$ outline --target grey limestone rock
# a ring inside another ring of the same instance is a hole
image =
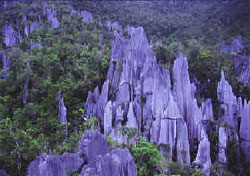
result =
[[[93,20],[93,16],[92,13],[85,11],[81,11],[80,16],[82,17],[83,21],[87,22],[91,22]]]
[[[79,145],[78,153],[82,155],[86,156],[87,162],[88,160],[87,165],[84,165],[80,174],[80,176],[136,176],[137,174],[137,170],[131,154],[128,149],[116,149],[111,151],[109,150],[107,141],[99,132],[95,131],[88,131],[83,134],[83,135],[82,139]]]
[[[201,139],[199,144],[198,151],[195,161],[194,160],[193,164],[196,165],[201,168],[201,171],[207,175],[210,175],[210,166],[212,165],[210,155],[210,143],[208,139],[208,137],[205,131],[204,127],[202,127],[201,132]]]
[[[110,152],[107,140],[97,131],[96,131],[91,130],[84,133],[83,133],[81,141],[78,144],[78,154],[81,156],[86,157],[88,161],[88,165],[91,167],[96,165],[96,157],[99,156],[104,156],[108,153]]]
[[[9,176],[9,174],[7,174],[7,172],[5,170],[1,169],[0,172],[0,176]]]
[[[48,155],[44,153],[29,164],[27,171],[27,176],[71,176],[71,175],[73,171],[77,171],[80,166],[82,165],[83,161],[77,154],[71,153],[65,153],[61,156],[48,156]]]
[[[28,88],[30,76],[30,62],[28,59],[26,63],[26,68],[27,72],[24,79],[23,94],[23,105],[25,106],[27,104],[28,100],[29,93]]]
[[[67,120],[66,116],[67,114],[67,110],[64,104],[64,102],[61,92],[61,88],[58,93],[58,100],[59,98],[58,107],[58,118],[61,124],[67,124]]]
[[[57,18],[56,14],[57,14],[55,9],[52,8],[54,7],[50,8],[47,8],[46,11],[47,21],[51,22],[51,27],[54,28],[58,28],[60,25],[60,23]]]
[[[244,153],[245,153],[245,157],[247,161],[250,161],[250,132],[249,128],[250,124],[250,117],[249,119],[250,111],[250,102],[246,103],[246,101],[244,104],[243,111],[241,119],[240,131],[241,145],[242,148]]]
[[[99,156],[96,160],[97,160],[96,167],[98,169],[91,169],[87,167],[84,167],[82,172],[79,176],[135,176],[137,175],[137,171],[136,166],[133,160],[133,158],[131,154],[128,149],[115,149],[103,157]]]
[[[26,24],[24,28],[24,33],[26,36],[27,38],[31,32],[32,33],[35,29],[39,28],[39,23],[35,22],[31,23],[33,24]]]
[[[197,101],[194,96],[195,86],[194,84],[191,84],[189,76],[187,57],[183,56],[181,51],[179,51],[177,58],[174,62],[173,71],[173,78],[174,82],[173,91],[175,97],[179,108],[182,115],[187,123],[189,138],[191,140],[199,138],[199,131],[200,129],[199,124],[200,122],[203,118],[201,108],[198,107]]]
[[[225,45],[225,42],[224,41],[220,42],[221,50],[225,52],[230,53],[234,52],[236,53],[240,52],[243,48],[244,47],[242,43],[242,37],[240,36],[239,35],[238,39],[234,39],[231,44],[230,46]]]
[[[201,106],[202,112],[202,114],[204,119],[202,120],[213,120],[213,115],[214,117],[213,112],[213,110],[212,101],[209,97],[204,103],[203,101]]]
[[[247,60],[244,61],[243,66],[240,71],[240,78],[242,82],[246,84],[250,83],[250,56],[248,56]]]
[[[5,79],[6,77],[7,79],[8,72],[10,68],[11,64],[11,61],[9,57],[7,56],[6,55],[4,51],[0,50],[0,54],[2,62],[2,74],[0,76],[1,77]]]
[[[225,78],[224,71],[222,71],[221,74],[221,79],[218,84],[217,90],[217,94],[218,100],[221,104],[221,109],[223,109],[223,118],[228,122],[230,126],[234,127],[234,129],[237,129],[237,118],[235,117],[235,113],[237,116],[237,103],[237,99],[232,90],[232,88],[228,82]]]
[[[188,131],[187,126],[185,121],[183,120],[185,119],[177,119],[177,140],[176,144],[177,154],[177,161],[181,163],[182,164],[190,164],[190,155],[189,148]]]
[[[104,134],[109,135],[112,131],[112,103],[113,102],[109,101],[106,106],[104,112]]]
[[[137,121],[134,113],[133,102],[130,102],[129,107],[129,108],[127,116],[128,120],[126,124],[126,126],[130,128],[134,128],[138,129]]]
[[[226,163],[227,161],[226,151],[227,147],[228,138],[226,132],[226,128],[224,127],[220,127],[219,130],[219,154],[218,161],[221,163]]]
[[[35,43],[31,41],[30,44],[30,50],[32,50],[38,48],[38,49],[42,48],[42,45],[40,43],[36,42]]]
[[[8,24],[4,25],[2,30],[4,39],[4,43],[7,47],[9,46],[11,47],[16,45],[16,44],[20,43],[20,42],[22,39],[20,32],[13,30],[15,29],[11,26],[13,25],[6,25]]]

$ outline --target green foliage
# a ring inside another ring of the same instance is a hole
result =
[[[131,147],[131,152],[134,158],[137,168],[138,172],[138,176],[140,176],[153,175],[157,173],[157,168],[160,163],[161,158],[161,154],[160,153],[155,145],[149,142],[147,142],[143,139],[140,139],[135,145]]]
[[[42,24],[18,45],[12,48],[5,48],[2,35],[0,39],[0,49],[5,51],[10,57],[12,62],[8,79],[0,81],[0,169],[4,168],[12,175],[24,175],[28,163],[43,152],[47,152],[51,148],[54,154],[60,154],[65,151],[72,152],[76,151],[77,142],[80,138],[83,131],[87,129],[99,129],[99,123],[96,117],[83,122],[84,113],[83,104],[89,90],[93,90],[97,85],[101,86],[104,81],[109,64],[112,38],[112,32],[107,31],[103,28],[99,28],[97,24],[99,20],[117,20],[124,26],[143,26],[149,39],[154,43],[160,38],[164,44],[160,46],[153,45],[157,60],[162,63],[171,72],[173,63],[177,54],[177,42],[181,42],[183,51],[189,61],[189,69],[192,81],[196,76],[204,87],[198,89],[201,93],[199,100],[201,101],[206,98],[212,98],[216,119],[219,114],[216,89],[220,76],[221,69],[225,70],[226,76],[233,88],[235,95],[250,100],[250,86],[239,82],[231,60],[239,53],[232,53],[228,55],[219,51],[217,43],[221,40],[231,40],[241,34],[245,43],[250,43],[249,16],[249,9],[244,3],[234,2],[198,2],[187,3],[183,1],[169,2],[162,1],[154,2],[149,1],[112,2],[71,1],[69,2],[50,2],[55,4],[60,25],[59,29],[51,29],[47,23]],[[140,174],[157,174],[159,154],[154,145],[141,140],[137,142],[136,148],[131,144],[139,139],[134,129],[122,128],[118,130],[125,140],[121,147],[130,147],[136,159]],[[36,2],[28,3],[17,2],[14,7],[9,7],[0,11],[0,27],[4,24],[13,24],[14,29],[18,29],[23,33],[24,29],[20,23],[23,12],[32,12],[25,23],[30,23],[37,20],[42,11],[40,4]],[[64,126],[60,124],[57,118],[57,93],[61,88],[67,109],[68,129],[68,136],[62,133]],[[83,23],[80,17],[70,16],[70,10],[64,6],[71,3],[76,10],[87,10],[92,12],[94,16],[94,22]],[[233,166],[233,158],[236,158],[237,145],[231,142],[228,151],[230,168],[234,173],[239,171],[242,167],[247,168],[247,163],[241,163]],[[29,102],[25,107],[22,103],[23,83],[26,75],[30,75],[29,90]],[[210,137],[212,160],[215,160],[217,153],[218,135],[214,129],[214,124]],[[31,40],[44,46],[40,49],[34,49],[29,56],[29,44]],[[184,175],[187,171],[181,166],[175,166],[172,162],[172,167],[179,171],[170,173]],[[192,160],[195,156],[197,143],[193,143]],[[109,144],[115,148],[119,145],[116,142],[109,139]],[[25,67],[28,60],[30,64],[30,68]],[[122,60],[118,65],[122,71]],[[102,37],[102,44],[97,40]],[[147,101],[142,97],[142,103]],[[141,160],[145,162],[140,164]]]
[[[189,166],[187,165],[182,165],[176,162],[170,162],[166,164],[167,171],[167,175],[177,175],[186,176],[190,176],[192,172]]]
[[[115,135],[121,134],[121,135],[123,139],[121,140],[123,140],[122,147],[131,147],[129,146],[133,145],[134,142],[138,141],[139,137],[138,132],[136,128],[131,128],[124,126],[119,127],[115,132]]]
[[[94,117],[93,117],[89,119],[84,123],[83,129],[86,130],[88,129],[97,130],[99,126],[99,122],[98,118]]]
[[[221,175],[226,176],[230,176],[233,174],[228,171],[227,170],[226,165],[221,164],[217,163],[215,163],[211,166],[210,173],[211,171],[211,175],[217,176],[221,176]]]
[[[109,147],[111,149],[115,149],[121,147],[121,143],[120,145],[115,139],[114,141],[111,137],[107,136],[106,137],[108,141]]]
[[[193,172],[192,176],[207,176],[198,169],[195,169],[194,174]]]

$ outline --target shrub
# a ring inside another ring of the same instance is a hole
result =
[[[151,143],[144,140],[145,139],[140,139],[137,143],[137,144],[131,147],[131,152],[134,158],[137,168],[138,172],[138,176],[154,175],[155,174],[159,173],[159,166],[161,159],[162,161],[161,154],[157,148],[157,146]]]

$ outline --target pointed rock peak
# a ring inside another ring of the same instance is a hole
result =
[[[66,110],[67,112],[65,105],[64,106],[64,101],[62,96],[61,89],[60,89],[58,93],[59,102],[58,105],[58,118],[61,124],[63,123],[67,123],[66,114]]]
[[[132,49],[143,48],[141,47],[148,48],[149,46],[146,35],[143,28],[141,27],[136,27],[138,28],[131,27],[130,30],[131,40],[130,38]]]
[[[231,86],[225,78],[225,76],[224,71],[221,71],[221,79],[218,84],[217,91],[218,100],[221,101],[227,102],[227,103],[231,102],[231,103],[236,101],[236,98],[234,94]]]
[[[97,85],[94,91],[95,98],[98,98],[100,94],[99,91],[99,87]]]
[[[183,57],[182,51],[182,47],[180,42],[178,42],[178,53],[177,57]]]
[[[178,54],[176,60],[175,59],[173,68],[174,72],[175,70],[179,72],[183,72],[185,69],[187,73],[188,71],[187,72],[188,68],[188,62],[186,56],[185,57],[182,53],[182,50],[179,48]]]
[[[225,79],[225,75],[223,69],[221,72],[221,81],[227,81]]]
[[[89,22],[93,20],[93,16],[92,13],[91,13],[87,11],[81,11],[81,16],[83,19],[83,21],[88,21]]]
[[[171,119],[176,119],[183,118],[176,103],[172,94],[173,93],[170,93],[169,102],[167,107],[164,111],[164,118]]]

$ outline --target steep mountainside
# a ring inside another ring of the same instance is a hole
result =
[[[250,4],[246,1],[208,1],[204,2],[182,1],[109,1],[105,2],[93,1],[4,1],[0,9],[0,69],[0,175],[35,175],[39,176],[70,175],[99,175],[133,175],[249,175],[250,133],[250,23]]]

